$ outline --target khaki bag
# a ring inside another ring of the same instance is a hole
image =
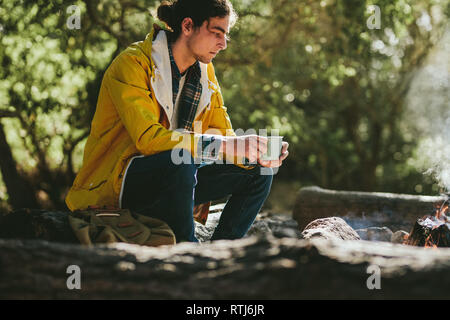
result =
[[[127,209],[89,208],[86,210],[78,210],[69,214],[69,222],[71,227],[80,243],[84,245],[91,245],[95,243],[105,243],[124,242],[134,244],[150,246],[171,245],[176,243],[175,235],[168,225],[164,222],[158,219],[148,217],[140,214],[134,213]]]

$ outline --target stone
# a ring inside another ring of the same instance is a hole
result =
[[[346,240],[359,240],[361,239],[357,232],[345,222],[342,218],[336,217],[332,217],[328,218],[324,218],[315,220],[306,226],[302,233],[302,238],[307,239],[317,238],[321,238],[329,240],[335,239]]]
[[[370,227],[368,228],[355,230],[358,234],[362,240],[375,241],[382,241],[391,242],[391,238],[393,234],[393,233],[389,228],[385,227]]]
[[[272,231],[269,226],[268,222],[266,220],[256,219],[248,231],[246,236],[256,235],[263,234],[269,234],[273,235]]]
[[[391,241],[392,243],[403,244],[403,243],[409,235],[409,233],[403,230],[399,230],[392,234]]]
[[[220,219],[221,213],[221,211],[217,211],[213,213],[209,213],[208,218],[205,225],[203,225],[197,222],[195,222],[195,235],[197,239],[201,242],[209,241]]]
[[[287,215],[280,214],[259,213],[254,222],[245,236],[260,235],[271,235],[278,238],[288,237],[289,238],[301,238],[301,232],[299,231],[297,222]],[[209,241],[220,219],[222,212],[216,209],[213,213],[209,213],[207,221],[205,225],[195,222],[195,234],[198,240],[201,242]]]
[[[301,233],[299,229],[296,221],[290,216],[285,214],[265,213],[260,213],[257,217],[255,221],[250,229],[247,234],[248,236],[252,235],[265,234],[270,234],[278,238],[301,238]]]

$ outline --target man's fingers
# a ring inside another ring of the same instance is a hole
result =
[[[272,160],[274,161],[270,161],[269,167],[272,168],[276,168],[281,166],[282,165],[282,161],[278,160]]]
[[[283,142],[282,149],[281,153],[284,154],[287,150],[289,146],[289,143],[284,141]]]
[[[282,161],[280,160],[258,160],[259,164],[264,167],[272,168],[276,168],[281,166],[282,165]]]
[[[266,137],[258,136],[251,136],[250,139],[250,145],[253,146],[259,151],[263,153],[266,153],[267,151],[267,146],[268,140]]]
[[[264,136],[256,135],[255,138],[256,136],[257,140],[265,144],[269,143],[268,142],[268,138]]]
[[[260,136],[258,136],[254,135],[256,136],[251,136],[251,145],[253,145],[260,153],[265,154],[267,151],[267,138]]]
[[[279,159],[279,161],[282,161],[287,158],[287,157],[289,153],[289,151],[285,151],[284,154],[283,152]]]
[[[268,143],[268,138],[263,136],[251,135],[246,137],[247,152],[247,158],[252,162],[256,160],[263,166],[270,167],[277,167],[281,166],[281,162],[286,159],[289,153],[287,150],[289,146],[289,143],[285,141],[282,142],[281,154],[279,160],[267,161],[259,161],[259,158],[263,155],[267,153],[268,149],[267,147]]]
[[[259,158],[261,156],[267,152],[267,146],[259,143],[250,143],[249,146],[248,151],[249,155],[253,155]],[[253,140],[252,142],[254,142]]]
[[[263,154],[267,153],[267,143],[258,142],[258,151],[259,151]]]
[[[264,153],[268,151],[267,150],[268,141],[267,137],[259,136],[258,137],[258,146],[260,146],[260,149],[264,151]]]
[[[247,157],[250,162],[252,162],[256,161],[260,156],[257,147],[253,145],[250,145],[248,151],[248,153]]]
[[[269,165],[270,161],[266,160],[264,160],[258,159],[258,163],[262,166],[265,167],[269,167]]]
[[[286,159],[289,153],[287,150],[286,152],[282,154],[278,160],[266,160],[268,161],[262,160],[258,160],[259,164],[263,166],[264,167],[274,168],[279,167],[281,166],[284,159]]]

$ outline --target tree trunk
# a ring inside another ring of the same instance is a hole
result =
[[[29,182],[17,171],[16,164],[12,154],[11,149],[7,141],[3,126],[0,121],[0,168],[5,185],[8,193],[10,205],[14,208],[35,208],[39,207],[36,198],[35,193]]]
[[[19,299],[222,299],[302,299],[306,298],[363,299],[403,299],[407,298],[446,299],[450,298],[449,260],[450,252],[444,249],[430,250],[408,246],[385,244],[376,244],[364,241],[332,241],[262,238],[253,237],[239,240],[207,243],[201,246],[187,243],[168,247],[152,248],[123,244],[87,248],[77,245],[50,243],[43,241],[0,240],[0,299]],[[68,289],[67,283],[75,283],[68,278],[76,274],[70,271],[69,266],[79,266],[80,289]],[[377,291],[377,273],[380,277]]]
[[[230,241],[205,242],[201,245],[190,243],[154,248],[123,243],[85,247],[77,244],[67,222],[67,213],[32,210],[22,210],[7,215],[0,220],[0,238],[48,239],[60,242],[56,243],[40,240],[10,240],[0,239],[0,299],[215,299],[289,299],[320,298],[349,299],[450,298],[450,279],[447,275],[450,271],[450,249],[427,250],[423,248],[385,243],[374,243],[358,240],[301,240],[293,238],[278,239],[265,235]],[[69,286],[76,284],[75,275],[79,275],[80,290]]]

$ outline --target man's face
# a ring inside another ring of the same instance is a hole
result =
[[[211,18],[203,23],[202,26],[194,30],[193,34],[187,39],[187,46],[192,53],[196,60],[206,64],[210,63],[219,51],[226,49],[229,29],[229,16],[227,16],[222,18],[216,17]]]

